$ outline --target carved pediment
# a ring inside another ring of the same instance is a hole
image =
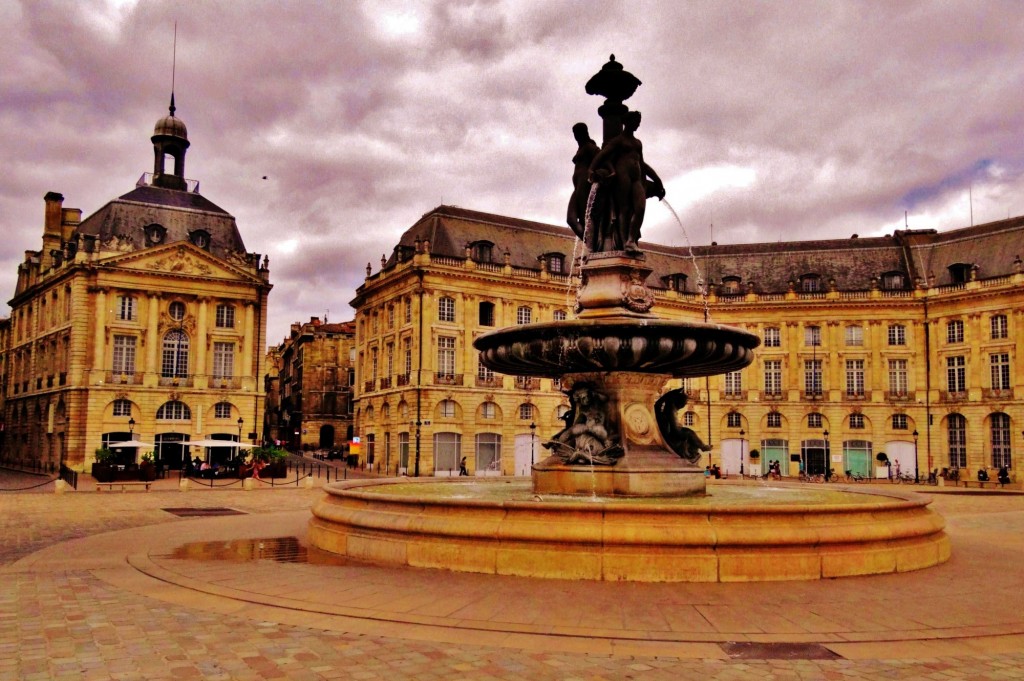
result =
[[[109,259],[103,265],[132,270],[165,273],[185,276],[208,277],[220,279],[255,279],[254,275],[245,270],[246,265],[241,257],[237,257],[227,260],[220,259],[191,245],[178,243],[172,245],[148,249]]]

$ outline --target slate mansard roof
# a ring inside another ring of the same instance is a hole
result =
[[[980,279],[1013,274],[1024,251],[1024,216],[986,224],[940,232],[933,230],[903,230],[881,237],[702,246],[687,247],[642,243],[647,265],[655,269],[646,282],[654,288],[667,288],[673,275],[685,275],[693,291],[699,274],[717,284],[732,276],[761,293],[782,293],[806,275],[817,275],[825,286],[833,279],[838,290],[869,290],[885,274],[902,273],[905,288],[911,288],[917,280],[934,287],[956,283],[950,266],[971,265]],[[384,268],[411,257],[417,241],[429,240],[432,255],[465,258],[467,245],[480,242],[492,243],[492,262],[503,263],[507,252],[511,266],[538,269],[538,256],[560,252],[568,263],[574,254],[575,237],[568,228],[443,205],[428,212],[402,235]]]

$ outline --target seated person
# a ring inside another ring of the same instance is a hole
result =
[[[989,477],[986,469],[980,468],[977,473],[977,477],[978,481],[983,482],[989,481]]]

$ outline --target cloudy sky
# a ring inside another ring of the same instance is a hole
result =
[[[0,190],[0,294],[9,299],[24,250],[40,248],[44,193],[57,190],[86,215],[131,189],[141,173],[152,170],[151,128],[166,112],[171,86],[173,31],[177,21],[176,104],[191,138],[185,175],[200,181],[202,194],[235,215],[248,250],[270,254],[272,283],[269,343],[280,341],[290,322],[328,313],[332,322],[352,318],[348,304],[366,271],[419,216],[441,203],[562,225],[570,189],[573,123],[583,121],[599,132],[598,98],[586,95],[583,84],[612,54],[644,83],[628,104],[645,115],[638,135],[692,241],[723,243],[881,235],[904,226],[947,230],[971,224],[978,223],[1024,214],[1024,3],[974,0],[967,2],[707,2],[561,2],[550,0],[265,2],[0,0],[0,161],[4,170]],[[652,204],[643,233],[646,240],[681,245],[686,240],[666,209]]]

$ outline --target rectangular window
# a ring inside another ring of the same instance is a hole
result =
[[[991,339],[995,340],[1002,339],[1006,339],[1008,336],[1008,320],[1006,315],[993,315],[990,320],[991,334]]]
[[[394,344],[388,344],[386,348],[386,377],[391,378],[394,373]]]
[[[846,360],[846,393],[848,397],[860,397],[864,396],[864,360],[859,359],[855,360]]]
[[[863,414],[855,413],[850,415],[849,420],[849,425],[851,429],[864,429],[865,425],[865,420]]]
[[[906,414],[893,414],[892,419],[892,428],[895,430],[904,430],[908,429],[908,418]]]
[[[782,428],[782,420],[780,412],[769,412],[766,419],[767,427],[772,428]]]
[[[947,323],[947,343],[952,344],[964,343],[964,323],[960,320],[954,320]]]
[[[846,335],[845,341],[847,346],[863,346],[863,327],[859,326],[847,326],[845,335]]]
[[[889,391],[892,396],[906,396],[908,393],[908,384],[907,361],[904,359],[888,360],[888,371]]]
[[[452,474],[458,471],[461,457],[461,435],[453,432],[434,433],[434,471],[445,471]]]
[[[990,355],[991,386],[993,390],[1009,390],[1011,386],[1009,353],[995,353]]]
[[[232,378],[234,375],[234,343],[214,342],[213,365],[213,377],[220,379]]]
[[[405,302],[405,312],[404,319],[405,323],[410,323],[412,316],[412,299],[408,298]]]
[[[947,434],[948,439],[950,466],[954,468],[965,468],[967,464],[966,431],[966,420],[961,414],[951,414],[948,418]]]
[[[805,345],[811,347],[816,347],[821,346],[821,328],[818,326],[807,326],[805,329]]]
[[[814,413],[808,414],[808,427],[817,429],[822,427],[823,420],[821,413]]]
[[[807,394],[812,395],[822,395],[822,360],[818,359],[804,360],[804,389]]]
[[[494,379],[494,372],[478,360],[478,366],[477,377],[482,380],[486,381],[490,381]]]
[[[947,357],[947,391],[950,393],[962,393],[966,391],[966,368],[964,356]]]
[[[767,327],[764,331],[764,347],[781,347],[781,333],[779,327]]]
[[[399,467],[407,470],[409,463],[410,443],[409,434],[408,432],[402,432],[398,434],[398,447]]]
[[[741,371],[733,371],[725,374],[725,394],[735,396],[741,394],[742,390],[742,375]]]
[[[216,328],[234,328],[235,324],[235,310],[233,305],[221,304],[216,307]]]
[[[766,395],[781,395],[782,389],[782,360],[766,360],[764,364],[764,387]]]
[[[232,405],[226,402],[223,402],[215,404],[215,410],[214,417],[218,419],[227,419],[232,417]]]
[[[120,416],[131,417],[131,402],[126,399],[119,399],[114,401],[113,408],[113,416],[117,417]]]
[[[438,337],[437,373],[442,376],[453,377],[455,373],[455,337]]]
[[[481,405],[481,417],[484,419],[494,419],[496,416],[496,403],[489,401],[485,402]]]
[[[136,310],[136,299],[131,296],[119,296],[119,300],[118,319],[125,321],[137,321]]]
[[[742,428],[742,417],[740,413],[736,412],[731,412],[727,414],[727,427],[732,428]]]
[[[412,356],[411,343],[410,339],[404,339],[404,372],[407,376],[411,374],[412,360]]]
[[[387,320],[388,328],[390,329],[394,328],[395,322],[395,309],[394,305],[389,305],[387,315]]]
[[[438,315],[439,321],[446,322],[455,322],[455,302],[454,298],[444,296],[439,299],[438,306]]]
[[[890,325],[888,328],[888,344],[891,346],[902,346],[906,345],[906,327],[902,325]]]
[[[483,471],[500,472],[501,468],[501,435],[496,433],[481,433],[476,435],[476,471],[480,472]]]
[[[371,380],[375,382],[378,376],[379,364],[378,348],[373,348],[371,351]]]
[[[115,335],[113,341],[113,363],[112,370],[114,374],[134,374],[136,363],[136,343],[137,339],[133,336]]]
[[[520,306],[517,310],[517,324],[522,325],[531,323],[532,319],[532,309],[527,306]]]
[[[1004,413],[993,413],[991,417],[991,428],[992,466],[997,468],[1012,466],[1011,456],[1010,433],[1010,417]]]

